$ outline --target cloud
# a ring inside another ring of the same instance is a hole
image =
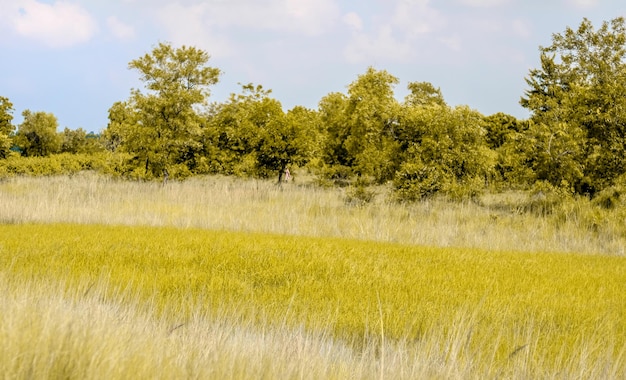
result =
[[[124,23],[114,16],[107,17],[106,24],[112,34],[117,38],[121,40],[129,40],[134,38],[136,34],[134,28]]]
[[[58,1],[50,3],[44,3],[34,0],[23,0],[14,2],[9,10],[11,12],[3,17],[8,18],[10,27],[17,35],[40,42],[46,46],[54,48],[61,48],[83,43],[91,39],[97,30],[97,22],[88,12],[78,5],[65,1]]]
[[[565,0],[566,4],[573,6],[580,9],[589,9],[594,7],[599,4],[599,0]]]
[[[233,54],[232,43],[229,38],[215,30],[215,26],[207,21],[210,17],[208,13],[209,8],[207,4],[201,4],[186,6],[174,3],[165,6],[157,10],[156,14],[157,22],[165,29],[168,40],[176,44],[193,45],[204,49],[214,56],[227,56]]]
[[[363,21],[359,15],[357,13],[353,12],[349,12],[343,16],[342,21],[347,25],[353,30],[355,31],[359,31],[363,30]]]
[[[344,50],[344,56],[351,63],[369,63],[373,61],[394,62],[407,62],[416,57],[418,52],[422,55],[424,51],[429,49],[426,45],[434,43],[438,43],[451,49],[458,49],[456,41],[443,38],[437,38],[437,34],[444,30],[447,22],[443,14],[431,6],[429,0],[396,0],[392,7],[390,7],[391,12],[387,15],[381,15],[370,22],[374,25],[369,28],[363,22],[361,17],[353,12],[344,15],[343,22],[350,27],[352,32],[352,38]]]
[[[511,25],[511,27],[515,35],[524,39],[526,39],[530,38],[532,34],[532,30],[530,26],[524,21],[517,19],[519,20],[514,20]]]
[[[199,2],[169,2],[156,7],[156,22],[165,28],[168,39],[178,43],[192,44],[206,48],[215,55],[231,55],[237,48],[234,44],[237,35],[251,31],[260,33],[267,32],[278,32],[301,35],[306,37],[323,35],[333,28],[340,20],[340,10],[335,0],[239,0],[235,1],[215,0]]]
[[[370,63],[381,60],[386,61],[406,62],[413,56],[411,45],[406,41],[400,41],[394,38],[391,27],[386,25],[379,28],[375,35],[372,36],[364,33],[356,33],[348,46],[344,49],[344,56],[349,63],[361,63],[365,62]]]
[[[472,7],[485,8],[499,6],[503,5],[509,2],[509,0],[460,0],[460,3],[464,5]]]
[[[174,9],[179,17],[183,15],[202,21],[206,28],[240,28],[286,32],[293,32],[311,36],[323,34],[338,21],[340,13],[336,0],[241,0],[237,1],[220,1],[191,3],[186,5],[179,3],[169,3],[162,6],[159,12],[161,14]],[[179,24],[185,24],[184,18],[174,21]]]

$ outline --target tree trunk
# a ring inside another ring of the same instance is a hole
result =
[[[285,168],[281,168],[283,169],[279,170],[278,179],[277,184],[280,185],[282,184],[284,172]]]

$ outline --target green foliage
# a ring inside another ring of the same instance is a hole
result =
[[[98,137],[92,133],[87,133],[84,129],[80,128],[73,130],[66,127],[62,133],[61,153],[66,152],[76,154],[83,154],[94,153],[103,150],[103,148],[99,141]]]
[[[135,174],[144,176],[148,178],[160,176],[172,167],[183,164],[191,167],[202,149],[201,139],[203,127],[202,119],[196,110],[207,105],[207,99],[210,94],[208,87],[216,83],[221,71],[206,65],[210,56],[200,49],[184,46],[175,49],[169,44],[160,43],[152,52],[130,62],[129,68],[137,70],[146,88],[146,94],[133,88],[130,98],[127,102],[116,102],[109,111],[109,125],[104,134],[107,148],[111,150],[119,149],[134,155]],[[187,173],[175,168],[174,173]]]
[[[487,147],[482,126],[482,115],[465,107],[452,108],[436,104],[425,106],[414,106],[408,103],[403,109],[397,128],[399,141],[403,149],[403,162],[394,179],[394,196],[401,201],[413,201],[432,196],[439,192],[459,195],[464,194],[472,196],[478,193],[493,169],[496,154]]]
[[[27,157],[42,156],[46,156],[60,152],[61,147],[61,138],[57,132],[58,124],[57,118],[51,113],[41,112],[32,112],[26,109],[22,114],[24,118],[23,122],[19,126],[14,140],[23,155]]]
[[[516,132],[521,132],[523,127],[521,122],[514,117],[503,113],[497,113],[492,115],[485,117],[482,124],[485,131],[485,139],[488,147],[495,150],[503,146],[506,142],[510,140],[512,135]]]
[[[26,157],[12,156],[4,160],[0,161],[0,177],[4,177],[16,175],[39,176],[66,175],[72,175],[87,170],[92,170],[104,173],[112,174],[119,170],[114,164],[110,155],[104,154],[78,154],[62,153],[43,157],[39,156]]]
[[[554,185],[572,187],[580,194],[592,194],[612,184],[616,178],[626,172],[626,25],[622,17],[604,23],[596,30],[588,19],[584,19],[577,30],[568,27],[563,33],[554,34],[551,45],[540,49],[541,68],[531,70],[527,81],[529,88],[520,103],[532,113],[532,120],[538,127],[527,130],[528,141],[535,141],[543,146],[542,156],[528,162],[531,168],[536,174],[536,180],[547,180]],[[551,143],[556,143],[557,148],[544,151]]]
[[[444,189],[451,181],[449,173],[438,165],[428,166],[418,159],[414,160],[403,163],[394,180],[394,195],[397,200],[405,202],[412,202],[431,197]]]
[[[398,83],[398,79],[384,70],[378,71],[371,67],[348,86],[348,96],[336,93],[327,96],[320,101],[320,113],[323,126],[326,136],[324,143],[323,154],[324,161],[329,165],[338,165],[351,167],[356,174],[365,177],[373,177],[376,182],[381,183],[391,179],[399,163],[397,159],[397,151],[398,147],[393,130],[399,107],[398,103],[394,97],[393,86]]]
[[[411,93],[405,97],[405,104],[409,106],[423,106],[436,105],[444,107],[447,105],[439,88],[435,88],[430,82],[410,82],[407,87]]]
[[[12,144],[12,140],[11,136],[14,130],[14,126],[12,124],[13,117],[12,113],[14,109],[12,103],[8,100],[10,99],[0,96],[0,158],[8,158]]]
[[[296,107],[284,114],[281,103],[270,97],[271,90],[266,90],[260,85],[247,84],[242,86],[242,94],[231,94],[228,102],[215,106],[209,118],[209,125],[206,129],[205,146],[214,147],[221,152],[216,158],[220,160],[226,174],[232,173],[254,175],[265,177],[276,173],[279,183],[286,168],[292,165],[304,165],[312,158],[315,151],[318,131],[318,114],[303,107]]]

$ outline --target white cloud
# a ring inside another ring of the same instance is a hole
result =
[[[513,31],[515,35],[522,38],[527,39],[532,36],[532,31],[530,26],[525,22],[521,20],[514,20],[511,25]]]
[[[214,55],[231,55],[236,49],[233,39],[224,36],[235,36],[247,30],[262,32],[283,32],[308,36],[315,36],[326,33],[340,21],[340,10],[335,0],[240,0],[234,1],[215,0],[199,2],[188,2],[184,3],[172,2],[159,6],[155,5],[157,18],[157,22],[165,28],[169,39],[173,42],[196,45],[207,49]]]
[[[471,7],[478,7],[482,8],[493,7],[503,5],[509,2],[509,0],[460,0],[460,3]]]
[[[208,31],[213,27],[226,28],[241,28],[300,33],[306,35],[318,35],[324,33],[339,20],[340,10],[335,0],[241,0],[237,1],[222,1],[202,2],[186,5],[178,3],[170,3],[161,7],[158,13],[165,16],[168,11],[175,10],[177,15],[202,21]],[[183,18],[173,22],[183,24],[187,21]]]
[[[175,3],[165,6],[157,11],[157,21],[165,28],[168,38],[172,42],[178,44],[191,45],[206,49],[212,56],[227,56],[232,54],[232,45],[228,38],[216,32],[211,24],[206,21],[208,17],[208,4],[201,4],[186,7]]]
[[[359,63],[366,62],[371,64],[377,61],[389,61],[406,62],[413,56],[411,45],[404,41],[399,41],[393,37],[391,26],[382,26],[373,37],[363,33],[357,33],[349,45],[345,48],[344,55],[347,61],[353,63]]]
[[[409,38],[417,37],[428,34],[441,29],[446,24],[445,19],[441,13],[429,5],[429,0],[400,0],[396,5],[392,21],[394,27],[407,34]]]
[[[456,35],[452,36],[444,37],[439,38],[439,41],[449,48],[451,50],[456,51],[460,51],[461,49],[461,39]]]
[[[359,31],[363,30],[363,21],[359,15],[357,13],[353,12],[348,12],[350,13],[345,14],[342,20],[344,24],[348,25],[351,29],[355,31]]]
[[[369,63],[373,61],[394,62],[408,62],[419,54],[423,54],[425,49],[424,44],[428,44],[438,40],[443,45],[453,49],[458,48],[458,44],[450,40],[439,39],[435,36],[444,29],[447,22],[442,13],[430,6],[430,0],[396,0],[389,15],[381,15],[373,20],[373,27],[369,28],[370,32],[357,13],[347,13],[343,19],[344,23],[352,28],[352,38],[344,51],[344,55],[347,60],[354,63],[359,62]]]
[[[9,22],[11,29],[20,36],[34,40],[54,48],[67,47],[85,42],[91,39],[97,30],[97,23],[91,15],[79,5],[65,1],[57,1],[50,4],[32,0],[22,0],[14,3],[10,9],[10,13],[4,16]]]
[[[117,38],[121,40],[126,40],[133,39],[136,35],[133,27],[124,23],[114,16],[107,17],[106,24],[112,34]]]
[[[599,0],[565,0],[566,4],[573,6],[580,9],[587,9],[595,7],[599,2]]]

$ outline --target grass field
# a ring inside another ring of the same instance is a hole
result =
[[[379,201],[363,207],[347,206],[337,191],[299,186],[277,188],[267,183],[216,178],[162,187],[154,184],[119,182],[86,175],[73,178],[16,178],[0,184],[0,310],[0,370],[8,378],[401,378],[624,378],[626,367],[626,260],[616,247],[621,235],[606,226],[586,231],[585,223],[501,212],[483,205],[434,203],[403,207]],[[519,237],[528,229],[543,226],[544,230],[561,231],[560,239],[550,238],[545,231],[536,231],[532,237]],[[455,231],[440,231],[447,239],[436,236],[438,228],[452,228],[455,212],[457,219]],[[516,245],[497,234],[509,233]],[[470,237],[491,225],[494,230]],[[426,229],[410,234],[411,228]]]

